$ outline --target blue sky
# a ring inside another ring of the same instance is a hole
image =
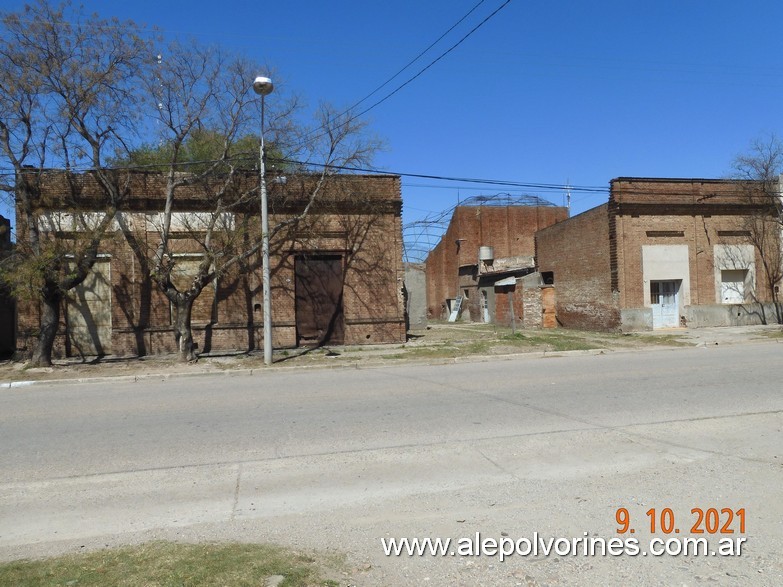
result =
[[[723,177],[729,173],[733,157],[746,149],[752,139],[772,132],[783,135],[780,94],[783,90],[783,34],[783,3],[778,1],[658,0],[654,2],[513,0],[450,54],[369,114],[372,129],[387,145],[374,161],[378,169],[415,174],[509,180],[515,182],[607,187],[610,179],[620,176],[681,177]],[[369,93],[425,48],[477,4],[478,0],[306,1],[228,3],[137,0],[123,2],[87,0],[85,9],[158,27],[167,36],[192,37],[234,48],[274,68],[277,85],[304,95],[313,107],[320,99],[345,107]],[[408,222],[448,208],[467,196],[508,191],[542,196],[562,204],[563,191],[540,191],[403,178],[404,220]],[[464,23],[386,89],[392,90],[455,43],[506,0],[485,0]],[[572,214],[605,202],[607,194],[573,191]],[[23,3],[1,0],[3,10],[17,10]]]

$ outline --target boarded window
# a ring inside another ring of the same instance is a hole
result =
[[[102,356],[111,353],[112,318],[111,313],[112,290],[111,285],[111,265],[109,259],[100,258],[95,263],[84,281],[68,293],[66,300],[67,354],[71,356],[80,356],[93,355]]]
[[[741,304],[745,302],[745,284],[748,272],[747,270],[721,270],[721,299],[723,304]]]
[[[191,286],[203,259],[201,255],[177,255],[172,273],[172,282],[180,292],[188,290]],[[206,324],[218,321],[215,308],[215,281],[206,285],[193,304],[191,319],[194,324]],[[172,324],[175,312],[172,306]]]
[[[719,237],[750,237],[750,231],[744,230],[719,230],[717,233]]]
[[[646,236],[654,238],[673,237],[684,237],[684,231],[666,230],[646,230]]]

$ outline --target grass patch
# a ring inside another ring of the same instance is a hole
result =
[[[285,576],[282,587],[338,586],[338,582],[322,578],[326,569],[313,558],[274,546],[246,544],[177,544],[165,542],[155,542],[142,545],[35,561],[24,560],[0,564],[0,585],[96,587],[110,585],[121,587],[238,586],[263,586],[267,577],[275,575]],[[330,561],[329,566],[334,568],[336,561]]]
[[[451,358],[464,354],[457,346],[453,346],[449,344],[438,344],[438,345],[415,347],[407,347],[400,353],[381,355],[380,358],[385,360],[390,359],[407,359]]]
[[[693,346],[693,344],[682,340],[679,335],[675,334],[657,335],[643,335],[635,334],[631,336],[636,340],[645,344],[667,346]]]
[[[767,330],[759,332],[760,335],[764,337],[775,339],[783,338],[783,329],[777,329],[773,330]]]
[[[519,352],[534,351],[553,351],[586,350],[603,348],[604,344],[564,332],[545,332],[536,331],[527,333],[499,333],[495,336],[470,340],[454,341],[419,347],[408,346],[404,352],[382,356],[383,359],[425,359],[452,358],[476,355],[490,355],[494,353],[513,353],[516,348]]]
[[[550,333],[537,331],[533,334],[527,334],[519,332],[505,335],[502,339],[517,346],[536,347],[545,347],[549,350],[561,351],[578,350],[589,350],[599,348],[603,346],[580,337],[569,334],[554,332]]]

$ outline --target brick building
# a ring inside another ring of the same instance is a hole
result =
[[[7,357],[13,355],[15,349],[16,327],[16,302],[9,288],[4,284],[0,284],[0,357]],[[4,258],[11,254],[13,250],[13,244],[11,238],[12,231],[10,220],[0,214],[0,259]]]
[[[536,257],[539,271],[554,278],[558,323],[567,327],[607,330],[632,330],[684,326],[719,326],[760,323],[775,318],[775,308],[771,307],[772,293],[758,252],[750,242],[749,219],[771,213],[768,196],[759,191],[758,184],[726,180],[618,178],[611,181],[609,202],[539,232],[536,236]],[[775,231],[773,246],[780,250],[780,232]]]
[[[400,177],[384,175],[351,175],[337,177],[325,183],[306,219],[273,234],[270,242],[273,321],[273,343],[276,348],[321,344],[405,342]],[[141,355],[176,352],[172,306],[149,278],[151,253],[157,245],[164,200],[165,177],[155,173],[132,172],[126,179],[127,193],[112,229],[102,238],[98,261],[85,282],[67,294],[55,348],[55,355]],[[193,334],[200,352],[255,349],[263,346],[261,256],[258,252],[203,289],[192,309]],[[74,237],[74,216],[93,207],[98,188],[90,174],[67,178],[60,171],[43,175],[39,221],[48,235],[67,240]],[[185,285],[203,259],[199,227],[213,210],[194,185],[177,191],[173,219],[174,281]],[[307,175],[295,175],[269,183],[270,228],[302,212],[318,178]],[[249,240],[260,233],[259,204],[255,198],[222,213],[221,222]],[[40,309],[35,302],[20,304],[18,348],[29,352],[39,324]],[[258,175],[250,172],[236,179],[236,191],[247,194],[258,183]]]
[[[526,197],[513,200],[482,198],[477,205],[469,200],[454,209],[448,228],[438,244],[429,254],[426,260],[427,292],[427,310],[429,318],[448,318],[458,298],[461,302],[460,316],[471,321],[507,324],[524,319],[524,300],[517,282],[519,278],[534,271],[535,232],[567,218],[568,210],[537,198]]]

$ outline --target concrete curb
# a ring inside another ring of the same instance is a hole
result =
[[[342,362],[333,364],[305,365],[273,365],[269,367],[228,369],[219,371],[203,371],[168,373],[149,373],[133,375],[100,376],[92,377],[49,379],[0,382],[0,389],[27,387],[41,385],[66,385],[108,383],[131,383],[153,379],[160,380],[181,379],[193,377],[222,376],[252,376],[256,374],[284,371],[326,369],[364,369],[392,367],[452,364],[504,360],[542,358],[568,355],[599,355],[614,351],[607,349],[591,349],[587,350],[552,352],[542,351],[530,353],[516,353],[497,355],[479,355],[434,359],[402,359],[391,361],[384,361],[377,359],[360,361],[360,360]]]
[[[756,339],[748,341],[726,342],[710,344],[701,342],[688,346],[672,346],[662,345],[617,349],[601,348],[582,350],[558,351],[541,351],[492,355],[469,355],[454,357],[423,359],[406,359],[384,360],[380,358],[348,360],[331,364],[303,365],[273,365],[269,367],[243,368],[229,368],[224,370],[165,373],[147,373],[132,375],[124,375],[14,381],[0,382],[0,389],[12,389],[44,385],[65,385],[111,383],[132,383],[153,379],[166,381],[174,379],[215,376],[251,376],[262,373],[324,369],[371,369],[393,367],[437,365],[516,360],[526,360],[575,356],[597,356],[609,354],[672,351],[699,348],[708,349],[720,346],[729,346],[751,344],[782,344],[783,340],[775,339]]]
[[[217,371],[202,371],[167,373],[148,373],[133,375],[124,375],[32,380],[0,382],[0,389],[11,389],[43,385],[65,385],[111,383],[132,383],[154,379],[164,381],[174,379],[214,376],[252,376],[256,374],[285,371],[293,371],[323,369],[367,369],[393,367],[437,365],[515,360],[526,360],[572,356],[593,356],[621,352],[628,352],[674,350],[692,347],[674,347],[660,346],[651,348],[631,349],[597,349],[562,351],[540,351],[525,353],[513,353],[493,355],[471,355],[430,359],[398,359],[385,361],[375,358],[368,360],[351,360],[332,364],[304,365],[273,365],[269,367],[228,369]]]

